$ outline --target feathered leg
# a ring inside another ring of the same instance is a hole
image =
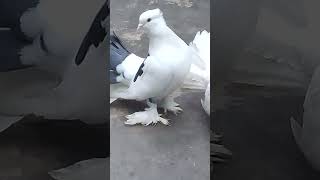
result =
[[[181,94],[177,92],[175,92],[165,98],[164,101],[163,99],[159,105],[159,107],[160,107],[164,108],[164,112],[167,113],[167,111],[171,111],[172,112],[176,115],[184,110],[178,106],[180,105],[173,100]]]
[[[141,124],[147,126],[151,124],[157,124],[157,122],[160,122],[166,125],[169,125],[169,123],[168,119],[163,118],[162,119],[161,114],[158,113],[156,104],[152,103],[148,100],[147,103],[149,107],[144,110],[146,111],[136,112],[130,115],[127,115],[126,118],[128,119],[125,123],[125,124],[130,125]]]

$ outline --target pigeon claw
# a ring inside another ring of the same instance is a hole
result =
[[[183,111],[183,109],[177,106],[175,107],[173,107],[169,109],[168,110],[174,113],[176,116]]]
[[[164,119],[166,118],[159,117],[159,121],[163,124],[166,125],[170,125],[169,119]]]
[[[127,120],[125,122],[126,125],[132,125],[141,124],[145,126],[154,125],[155,125],[159,122],[160,122],[165,125],[169,125],[169,119],[162,118],[161,116],[162,115],[157,112],[157,108],[155,107],[149,107],[151,108],[146,108],[145,111],[137,112],[134,113],[126,116]]]
[[[177,115],[184,110],[178,106],[180,105],[174,101],[174,99],[176,96],[176,94],[172,94],[174,95],[171,95],[167,97],[160,103],[160,107],[163,108],[165,113],[167,113],[167,111],[173,112],[176,116]]]
[[[167,112],[168,111],[173,112],[176,116],[180,113],[183,112],[183,109],[178,106],[180,105],[176,104],[171,104],[173,105],[168,105],[162,108],[164,108],[165,115]]]

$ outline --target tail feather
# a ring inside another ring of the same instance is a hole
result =
[[[189,43],[189,45],[197,54],[201,59],[203,61],[196,61],[195,64],[196,65],[200,68],[203,69],[208,69],[208,73],[210,70],[210,33],[205,30],[201,32],[197,32],[193,41]],[[202,66],[205,66],[205,68],[202,68]]]
[[[207,85],[210,80],[210,33],[204,30],[204,31],[200,32],[200,31],[196,34],[194,39],[189,45],[196,53],[198,57],[196,58],[201,59],[201,63],[200,61],[193,63],[190,68],[190,72],[186,78],[186,79],[183,86],[184,89],[196,89],[204,91],[206,89]]]
[[[205,96],[204,101],[202,98],[201,100],[201,104],[206,113],[210,116],[210,84],[208,84],[208,85],[205,92]]]
[[[110,63],[110,67],[112,70],[116,70],[116,66],[122,63],[125,59],[125,58],[131,54],[123,45],[119,38],[113,33],[114,34],[110,35],[110,58],[111,56]]]
[[[110,74],[110,82],[112,83],[116,83],[116,77],[120,75],[117,71],[116,69],[118,65],[122,63],[130,54],[130,52],[125,48],[120,40],[116,35],[114,32],[111,36],[110,34],[110,68],[109,66]]]
[[[193,61],[192,63],[202,70],[205,70],[206,68],[206,64],[202,58],[201,58],[196,49],[197,49],[195,45],[191,43],[190,43],[189,47],[192,49],[190,50],[196,52],[194,53],[193,53],[191,58]]]
[[[200,31],[198,32],[197,33],[193,41],[192,42],[197,49],[197,50],[199,53],[200,57],[206,61],[206,63],[210,63],[210,33],[205,30],[201,32]]]
[[[190,71],[186,78],[182,86],[182,90],[188,91],[188,90],[204,92],[206,89],[208,82],[208,80],[201,76],[193,73],[191,72]]]
[[[197,32],[193,41],[189,43],[189,47],[196,52],[198,61],[191,65],[189,74],[187,76],[181,88],[183,92],[189,92],[189,91],[193,92],[198,91],[203,92],[205,91],[210,80],[210,33],[205,30],[201,32]]]

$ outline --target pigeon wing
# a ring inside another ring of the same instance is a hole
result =
[[[131,82],[128,91],[127,99],[145,100],[146,99],[156,97],[160,97],[165,96],[165,92],[167,88],[168,87],[169,87],[172,80],[174,76],[173,71],[170,71],[169,67],[159,63],[156,59],[156,58],[152,56],[148,56],[141,65],[135,77]]]

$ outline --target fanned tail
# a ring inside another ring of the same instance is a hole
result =
[[[189,45],[197,54],[200,59],[201,57],[202,65],[194,64],[191,65],[189,74],[187,76],[183,84],[182,89],[184,91],[198,91],[203,92],[206,90],[207,86],[210,81],[210,33],[205,30],[201,32],[200,31],[196,34],[194,39]],[[203,65],[204,69],[201,67]]]
[[[210,72],[210,33],[205,30],[201,32],[197,32],[193,41],[189,43],[189,46],[197,53],[198,57],[194,57],[195,60],[194,65],[195,65],[202,70],[208,70],[206,71]]]
[[[197,33],[194,39],[190,44],[197,51],[200,56],[205,62],[207,65],[210,64],[210,33],[205,30],[201,32],[200,31],[198,32]]]
[[[208,80],[203,77],[191,72],[189,72],[189,73],[185,79],[185,80],[181,88],[183,90],[181,91],[203,92],[205,91],[208,83]]]

